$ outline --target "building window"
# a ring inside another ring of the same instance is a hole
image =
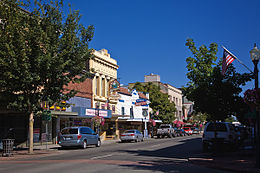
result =
[[[107,91],[107,97],[109,97],[110,93],[110,91],[109,80],[105,79],[107,80],[107,88],[106,93]]]
[[[121,107],[121,114],[124,115],[125,115],[125,108],[123,107]]]
[[[134,119],[134,118],[133,105],[130,109],[130,119]]]
[[[115,113],[115,105],[112,105],[112,112]]]
[[[103,78],[101,78],[100,89],[100,93],[101,91],[100,96],[103,96],[103,89],[104,87],[103,82]]]
[[[105,89],[106,91],[105,80],[107,79],[102,78],[102,84],[101,93],[102,91],[101,96],[105,97]]]
[[[99,77],[97,75],[96,80],[96,95],[100,95],[99,90],[100,92],[99,88],[100,90],[100,86]]]

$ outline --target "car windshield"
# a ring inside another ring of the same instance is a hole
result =
[[[125,131],[125,133],[135,133],[135,131],[133,130],[129,130]]]
[[[66,128],[68,129],[63,129],[61,132],[62,135],[69,134],[78,134],[78,129],[76,128]]]
[[[223,123],[215,123],[216,125],[216,131],[226,132],[227,130],[227,128],[225,124]],[[215,130],[215,126],[214,123],[210,123],[207,127],[206,131],[214,131]]]

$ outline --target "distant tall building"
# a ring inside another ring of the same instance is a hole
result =
[[[160,82],[160,76],[152,73],[149,75],[145,75],[144,78],[144,82]]]
[[[160,75],[157,75],[152,73],[149,75],[145,75],[144,78],[144,83],[151,82],[155,85],[159,86],[161,92],[169,95],[169,101],[175,103],[176,110],[176,114],[175,114],[177,119],[179,120],[183,120],[184,116],[183,118],[182,103],[182,91],[179,89],[169,84],[164,83],[160,82]],[[130,87],[134,85],[134,83],[130,83],[129,85]]]

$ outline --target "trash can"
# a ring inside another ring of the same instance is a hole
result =
[[[3,139],[2,142],[3,148],[3,152],[2,156],[4,157],[8,157],[13,155],[13,151],[14,139]]]

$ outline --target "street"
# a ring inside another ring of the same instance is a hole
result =
[[[41,173],[52,172],[59,173],[75,172],[79,173],[109,172],[117,173],[126,172],[195,172],[212,172],[210,173],[219,172],[223,172],[191,164],[187,162],[189,157],[195,157],[201,153],[201,136],[187,136],[168,139],[169,138],[161,139],[150,139],[137,143],[114,143],[103,145],[99,148],[89,146],[86,150],[73,148],[69,149],[62,149],[58,150],[58,154],[42,157],[33,157],[24,159],[4,161],[0,161],[0,172],[11,173]]]

